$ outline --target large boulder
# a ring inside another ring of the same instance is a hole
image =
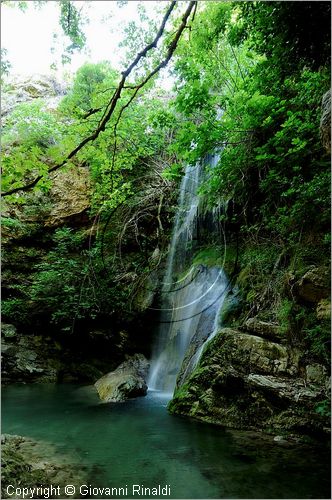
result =
[[[327,416],[316,411],[320,403],[329,398],[327,370],[321,365],[316,364],[306,365],[298,349],[275,342],[231,328],[223,328],[209,343],[202,355],[200,362],[188,380],[176,390],[173,399],[168,406],[172,413],[191,416],[197,419],[231,428],[263,430],[277,433],[286,431],[295,435],[311,435],[324,434],[327,427]],[[254,326],[250,321],[249,326]]]
[[[125,361],[115,370],[101,377],[95,384],[98,393],[101,400],[105,402],[121,402],[133,397],[141,396],[145,396],[147,392],[146,378],[148,373],[149,364],[145,357],[141,354],[135,354],[134,356],[130,357]]]
[[[320,123],[320,134],[323,145],[327,152],[327,153],[331,153],[331,89],[323,95],[322,102],[322,113]]]

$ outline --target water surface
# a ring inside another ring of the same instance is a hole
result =
[[[290,498],[330,498],[329,465],[329,455],[326,451],[298,446],[289,449],[277,443],[264,441],[245,433],[231,433],[217,427],[169,415],[166,408],[169,399],[151,391],[146,398],[138,398],[122,404],[100,404],[93,388],[74,385],[11,385],[2,390],[2,432],[22,435],[54,443],[60,453],[70,453],[73,462],[91,470],[90,485],[102,487],[123,487],[127,485],[129,491],[134,483],[150,487],[170,485],[171,495],[167,498]]]

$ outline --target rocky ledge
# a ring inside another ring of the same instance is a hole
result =
[[[64,495],[64,486],[68,484],[75,486],[76,491],[80,491],[78,486],[88,481],[88,471],[81,466],[78,459],[73,465],[74,458],[58,453],[52,444],[30,438],[14,435],[3,434],[1,437],[2,451],[1,497],[2,498],[24,498],[19,492],[22,487],[27,488],[37,488],[41,486],[47,487],[50,485],[54,486],[53,493],[48,497],[41,495],[33,495],[34,498],[64,498],[65,496],[69,498],[79,498],[79,494],[75,495]],[[7,489],[8,485],[12,485],[10,492],[17,488],[18,494],[8,496]],[[60,495],[56,494],[58,491]]]
[[[69,382],[73,383],[80,382],[92,382],[102,375],[105,365],[109,366],[111,360],[94,359],[93,351],[90,358],[83,350],[81,344],[77,343],[76,347],[75,356],[70,348],[48,335],[20,334],[14,325],[1,323],[1,331],[2,335],[1,346],[2,374],[2,384],[17,383],[48,383]],[[91,350],[99,346],[104,349],[108,344],[106,338],[105,343],[94,338],[93,334],[98,332],[90,331],[91,335],[87,340]],[[99,336],[103,337],[102,332]]]
[[[303,436],[320,437],[329,431],[329,421],[326,409],[330,394],[330,380],[326,367],[318,363],[305,363],[300,350],[270,339],[277,339],[279,335],[276,326],[249,320],[243,327],[247,332],[224,327],[209,344],[203,353],[199,364],[185,384],[177,388],[173,399],[168,406],[172,413],[191,416],[197,419],[231,428],[258,430],[291,436]]]

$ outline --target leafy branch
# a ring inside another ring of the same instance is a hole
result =
[[[172,1],[167,10],[163,18],[159,29],[153,41],[145,47],[142,51],[138,53],[133,62],[122,73],[122,77],[107,106],[96,128],[93,133],[81,141],[66,157],[62,162],[50,168],[47,173],[51,173],[61,168],[70,160],[87,144],[97,139],[101,132],[105,131],[106,126],[113,115],[118,102],[121,97],[121,93],[129,76],[136,67],[142,58],[146,57],[149,52],[157,47],[158,42],[163,35],[167,21],[175,7],[177,1]],[[115,132],[123,112],[135,98],[140,89],[154,76],[164,67],[168,64],[175,51],[182,33],[186,27],[189,17],[197,2],[191,0],[183,16],[179,27],[167,48],[166,56],[140,83],[135,86],[134,92],[126,104],[121,107],[117,120],[114,127]],[[21,191],[28,191],[38,184],[38,183],[45,175],[39,175],[31,181],[21,186],[6,191],[2,193],[3,197],[11,195]]]

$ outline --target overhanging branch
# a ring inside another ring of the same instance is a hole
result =
[[[170,16],[176,5],[176,1],[172,1],[169,6],[163,18],[159,29],[153,41],[145,47],[142,51],[138,53],[133,62],[128,66],[126,70],[122,72],[122,77],[107,106],[94,132],[79,143],[66,157],[62,162],[50,168],[47,173],[51,173],[61,168],[79,152],[87,144],[94,141],[105,128],[113,114],[117,104],[121,96],[121,93],[125,86],[126,80],[133,70],[138,64],[151,50],[156,48],[158,43],[164,32],[166,24]],[[180,25],[173,38],[168,46],[166,55],[164,59],[146,76],[144,80],[134,87],[134,92],[126,104],[121,109],[115,127],[116,128],[123,112],[135,98],[139,90],[154,76],[164,67],[168,64],[176,48],[183,31],[186,26],[191,13],[198,0],[190,2],[184,14]],[[36,178],[22,186],[10,189],[2,193],[3,197],[11,195],[21,191],[27,191],[33,188],[44,176],[39,174]]]

